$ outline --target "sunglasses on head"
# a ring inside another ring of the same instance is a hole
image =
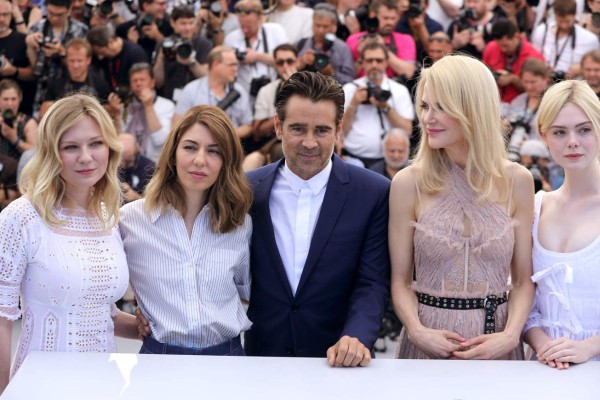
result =
[[[295,60],[291,58],[286,58],[288,59],[279,59],[275,61],[275,64],[278,66],[282,66],[287,63],[289,65],[293,65],[295,62]]]
[[[235,11],[239,14],[249,15],[255,12],[254,10],[250,9],[239,9]]]

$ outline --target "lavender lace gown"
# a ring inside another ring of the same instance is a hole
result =
[[[415,227],[414,240],[414,251],[416,279],[412,286],[415,291],[442,297],[467,298],[482,298],[492,294],[499,296],[509,289],[508,281],[514,244],[514,223],[508,214],[495,203],[491,201],[478,202],[476,193],[469,187],[464,171],[451,164],[446,189],[433,206],[422,214],[418,221],[410,224]],[[453,331],[465,338],[470,338],[483,334],[484,310],[456,310],[431,307],[419,304],[418,313],[421,322],[425,327]],[[411,343],[403,328],[399,340],[397,358],[410,359],[424,359],[429,357]],[[504,329],[507,318],[507,303],[499,305],[495,315],[497,333]],[[505,355],[504,359],[523,359],[522,345]],[[470,221],[470,237],[463,236],[465,221]]]

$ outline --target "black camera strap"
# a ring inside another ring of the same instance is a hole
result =
[[[555,68],[562,55],[563,52],[570,38],[571,38],[571,59],[573,58],[573,54],[576,44],[576,31],[575,26],[573,26],[571,32],[567,37],[559,51],[558,46],[559,36],[559,30],[556,24],[555,44],[554,42],[555,50],[555,56],[553,66],[551,67]],[[546,22],[544,32],[541,49],[543,54],[545,46],[549,28],[549,24],[550,23]]]
[[[388,45],[389,51],[393,53],[396,57],[397,55],[397,45],[395,39],[395,37],[393,33],[387,36],[390,38],[390,41]]]
[[[262,43],[265,54],[269,54],[269,49],[266,32],[265,31],[264,26],[261,26]],[[245,37],[244,39],[247,48],[252,48],[251,44],[248,37]],[[252,63],[252,67],[256,68],[256,63]],[[269,70],[272,67],[268,66]],[[258,47],[257,49],[254,50],[258,50]]]
[[[505,69],[507,72],[512,73],[513,67],[515,62],[519,57],[521,52],[522,44],[522,39],[520,39],[517,47],[515,51],[511,56],[507,58]]]

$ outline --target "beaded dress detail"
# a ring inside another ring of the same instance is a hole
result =
[[[500,296],[509,289],[508,281],[514,244],[514,223],[507,213],[491,200],[478,201],[476,192],[469,186],[464,171],[451,163],[445,190],[433,205],[421,215],[418,221],[410,223],[415,228],[414,237],[415,280],[412,286],[414,291],[434,296],[453,298],[483,298],[489,295]],[[420,321],[426,328],[452,330],[467,339],[483,334],[485,309],[447,309],[418,304],[418,313]],[[397,357],[405,359],[423,359],[429,357],[411,343],[403,329],[400,336]],[[497,333],[504,329],[507,317],[507,302],[498,306],[495,316]],[[523,359],[523,350],[519,347],[506,355],[503,359]]]
[[[68,224],[58,227],[50,227],[45,224],[29,201],[23,197],[11,203],[0,215],[0,225],[2,232],[0,239],[0,316],[13,320],[23,317],[21,335],[12,373],[13,375],[30,351],[115,352],[113,317],[117,311],[113,303],[122,297],[128,285],[128,271],[122,241],[117,228],[105,229],[95,214],[86,211],[61,208],[55,211],[56,216]],[[21,295],[21,310],[18,304]]]

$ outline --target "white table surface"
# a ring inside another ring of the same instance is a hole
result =
[[[99,399],[233,399],[237,400],[258,399],[296,400],[345,399],[378,400],[382,399],[489,400],[551,399],[574,400],[600,399],[600,362],[591,362],[561,371],[555,370],[534,361],[488,361],[374,360],[367,368],[329,368],[324,359],[145,355],[131,354],[36,353],[30,354],[5,391],[2,400]]]

